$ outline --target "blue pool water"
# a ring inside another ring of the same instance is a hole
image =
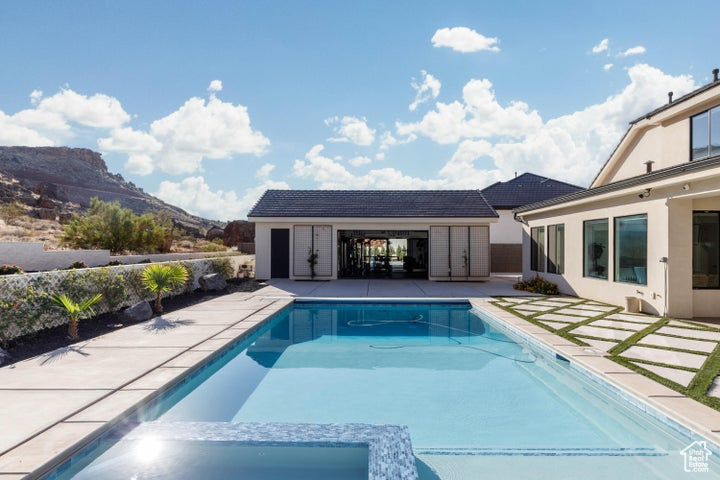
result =
[[[541,353],[506,336],[496,322],[464,303],[434,304],[298,303],[276,315],[266,326],[142,412],[138,421],[161,421],[402,424],[408,426],[421,479],[528,478],[575,478],[594,479],[622,476],[641,478],[675,479],[685,477],[682,451],[691,441],[623,403],[573,371],[566,361]],[[54,479],[89,478],[88,471],[104,473],[101,478],[126,478],[112,475],[109,465],[128,464],[128,445],[111,435],[50,476]],[[177,445],[166,458],[191,458],[186,446]],[[719,478],[720,468],[713,462],[709,473],[697,474],[705,478]],[[320,474],[308,473],[307,478],[320,478]],[[280,469],[281,462],[273,461],[270,465]]]

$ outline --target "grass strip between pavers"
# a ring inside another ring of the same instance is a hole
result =
[[[606,358],[611,360],[682,394],[716,410],[720,410],[720,398],[708,396],[707,392],[720,372],[720,341],[711,353],[668,347],[644,344],[640,343],[643,338],[653,333],[665,336],[693,340],[714,341],[657,332],[663,327],[668,325],[670,321],[686,323],[688,327],[670,326],[676,328],[685,328],[690,331],[720,331],[720,329],[666,317],[658,317],[657,321],[638,331],[626,339],[619,342],[608,351]],[[582,338],[606,341],[612,340],[585,335],[577,336],[568,332],[580,326],[589,324],[613,314],[623,312],[621,307],[580,321],[559,329],[552,328],[534,317],[589,302],[589,300],[580,299],[574,303],[530,315],[525,315],[511,308],[491,302],[495,306],[580,346],[590,346]],[[707,355],[707,359],[699,369],[684,366],[674,365],[640,359],[623,358],[622,353],[634,345],[650,348],[686,353]],[[697,373],[690,384],[686,387],[642,367],[643,364]],[[553,297],[537,297],[536,300],[547,300]],[[600,328],[622,330],[615,328],[596,325]],[[618,319],[607,319],[615,321],[627,321]],[[628,321],[632,323],[643,323]]]
[[[608,354],[612,357],[620,354],[632,346],[638,343],[641,339],[657,330],[668,323],[671,319],[667,318],[660,318],[658,321],[639,331],[622,341],[617,345],[608,351]]]

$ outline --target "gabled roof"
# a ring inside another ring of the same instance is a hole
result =
[[[525,173],[509,181],[496,183],[485,188],[482,192],[489,204],[496,209],[511,209],[574,193],[585,188],[530,173]]]
[[[590,188],[598,187],[608,181],[619,161],[624,150],[633,144],[637,136],[652,126],[656,116],[666,122],[669,116],[685,115],[688,110],[693,108],[694,104],[687,102],[715,88],[720,86],[720,80],[713,80],[712,82],[693,91],[673,101],[661,106],[630,122],[630,126],[598,172],[593,180],[590,184]],[[714,99],[718,92],[710,92],[707,95]]]
[[[480,190],[436,190],[402,191],[380,190],[371,191],[349,190],[267,190],[250,211],[248,217],[433,217],[498,217],[497,212],[487,203]]]

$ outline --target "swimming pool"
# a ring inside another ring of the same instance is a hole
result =
[[[384,424],[407,425],[420,479],[484,478],[606,478],[618,475],[672,479],[685,475],[681,452],[691,441],[623,402],[570,367],[569,363],[521,341],[514,341],[498,322],[466,303],[350,303],[299,302],[277,314],[265,326],[141,412],[136,420],[163,422],[232,422],[242,424]],[[95,471],[127,457],[128,445],[113,434],[95,444],[47,478],[58,479],[82,478],[89,469]],[[187,446],[176,444],[166,455],[173,456]],[[718,478],[713,467],[703,478]]]

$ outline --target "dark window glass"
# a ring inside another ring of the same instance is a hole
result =
[[[548,254],[547,269],[548,273],[553,273],[560,274],[564,273],[564,224],[560,224],[556,225],[550,225],[548,228]]]
[[[614,279],[619,282],[632,283],[647,285],[647,214],[615,218],[615,224],[614,235],[615,239],[614,250],[615,261],[614,266]]]
[[[707,111],[703,113],[692,117],[692,124],[691,128],[692,136],[692,146],[691,159],[693,160],[706,157],[708,156],[709,136],[709,115]]]
[[[711,118],[710,119],[710,156],[719,155],[720,153],[720,107],[716,107],[710,111]]]
[[[531,258],[531,270],[540,272],[544,271],[545,257],[544,251],[545,239],[545,234],[544,227],[533,227],[531,230],[531,250],[530,254]]]
[[[589,277],[608,279],[608,219],[601,219],[599,220],[584,221],[584,247],[583,251],[584,257],[584,276]]]
[[[693,274],[692,280],[693,288],[720,288],[719,277],[720,237],[720,212],[693,212],[693,254],[692,256]]]

